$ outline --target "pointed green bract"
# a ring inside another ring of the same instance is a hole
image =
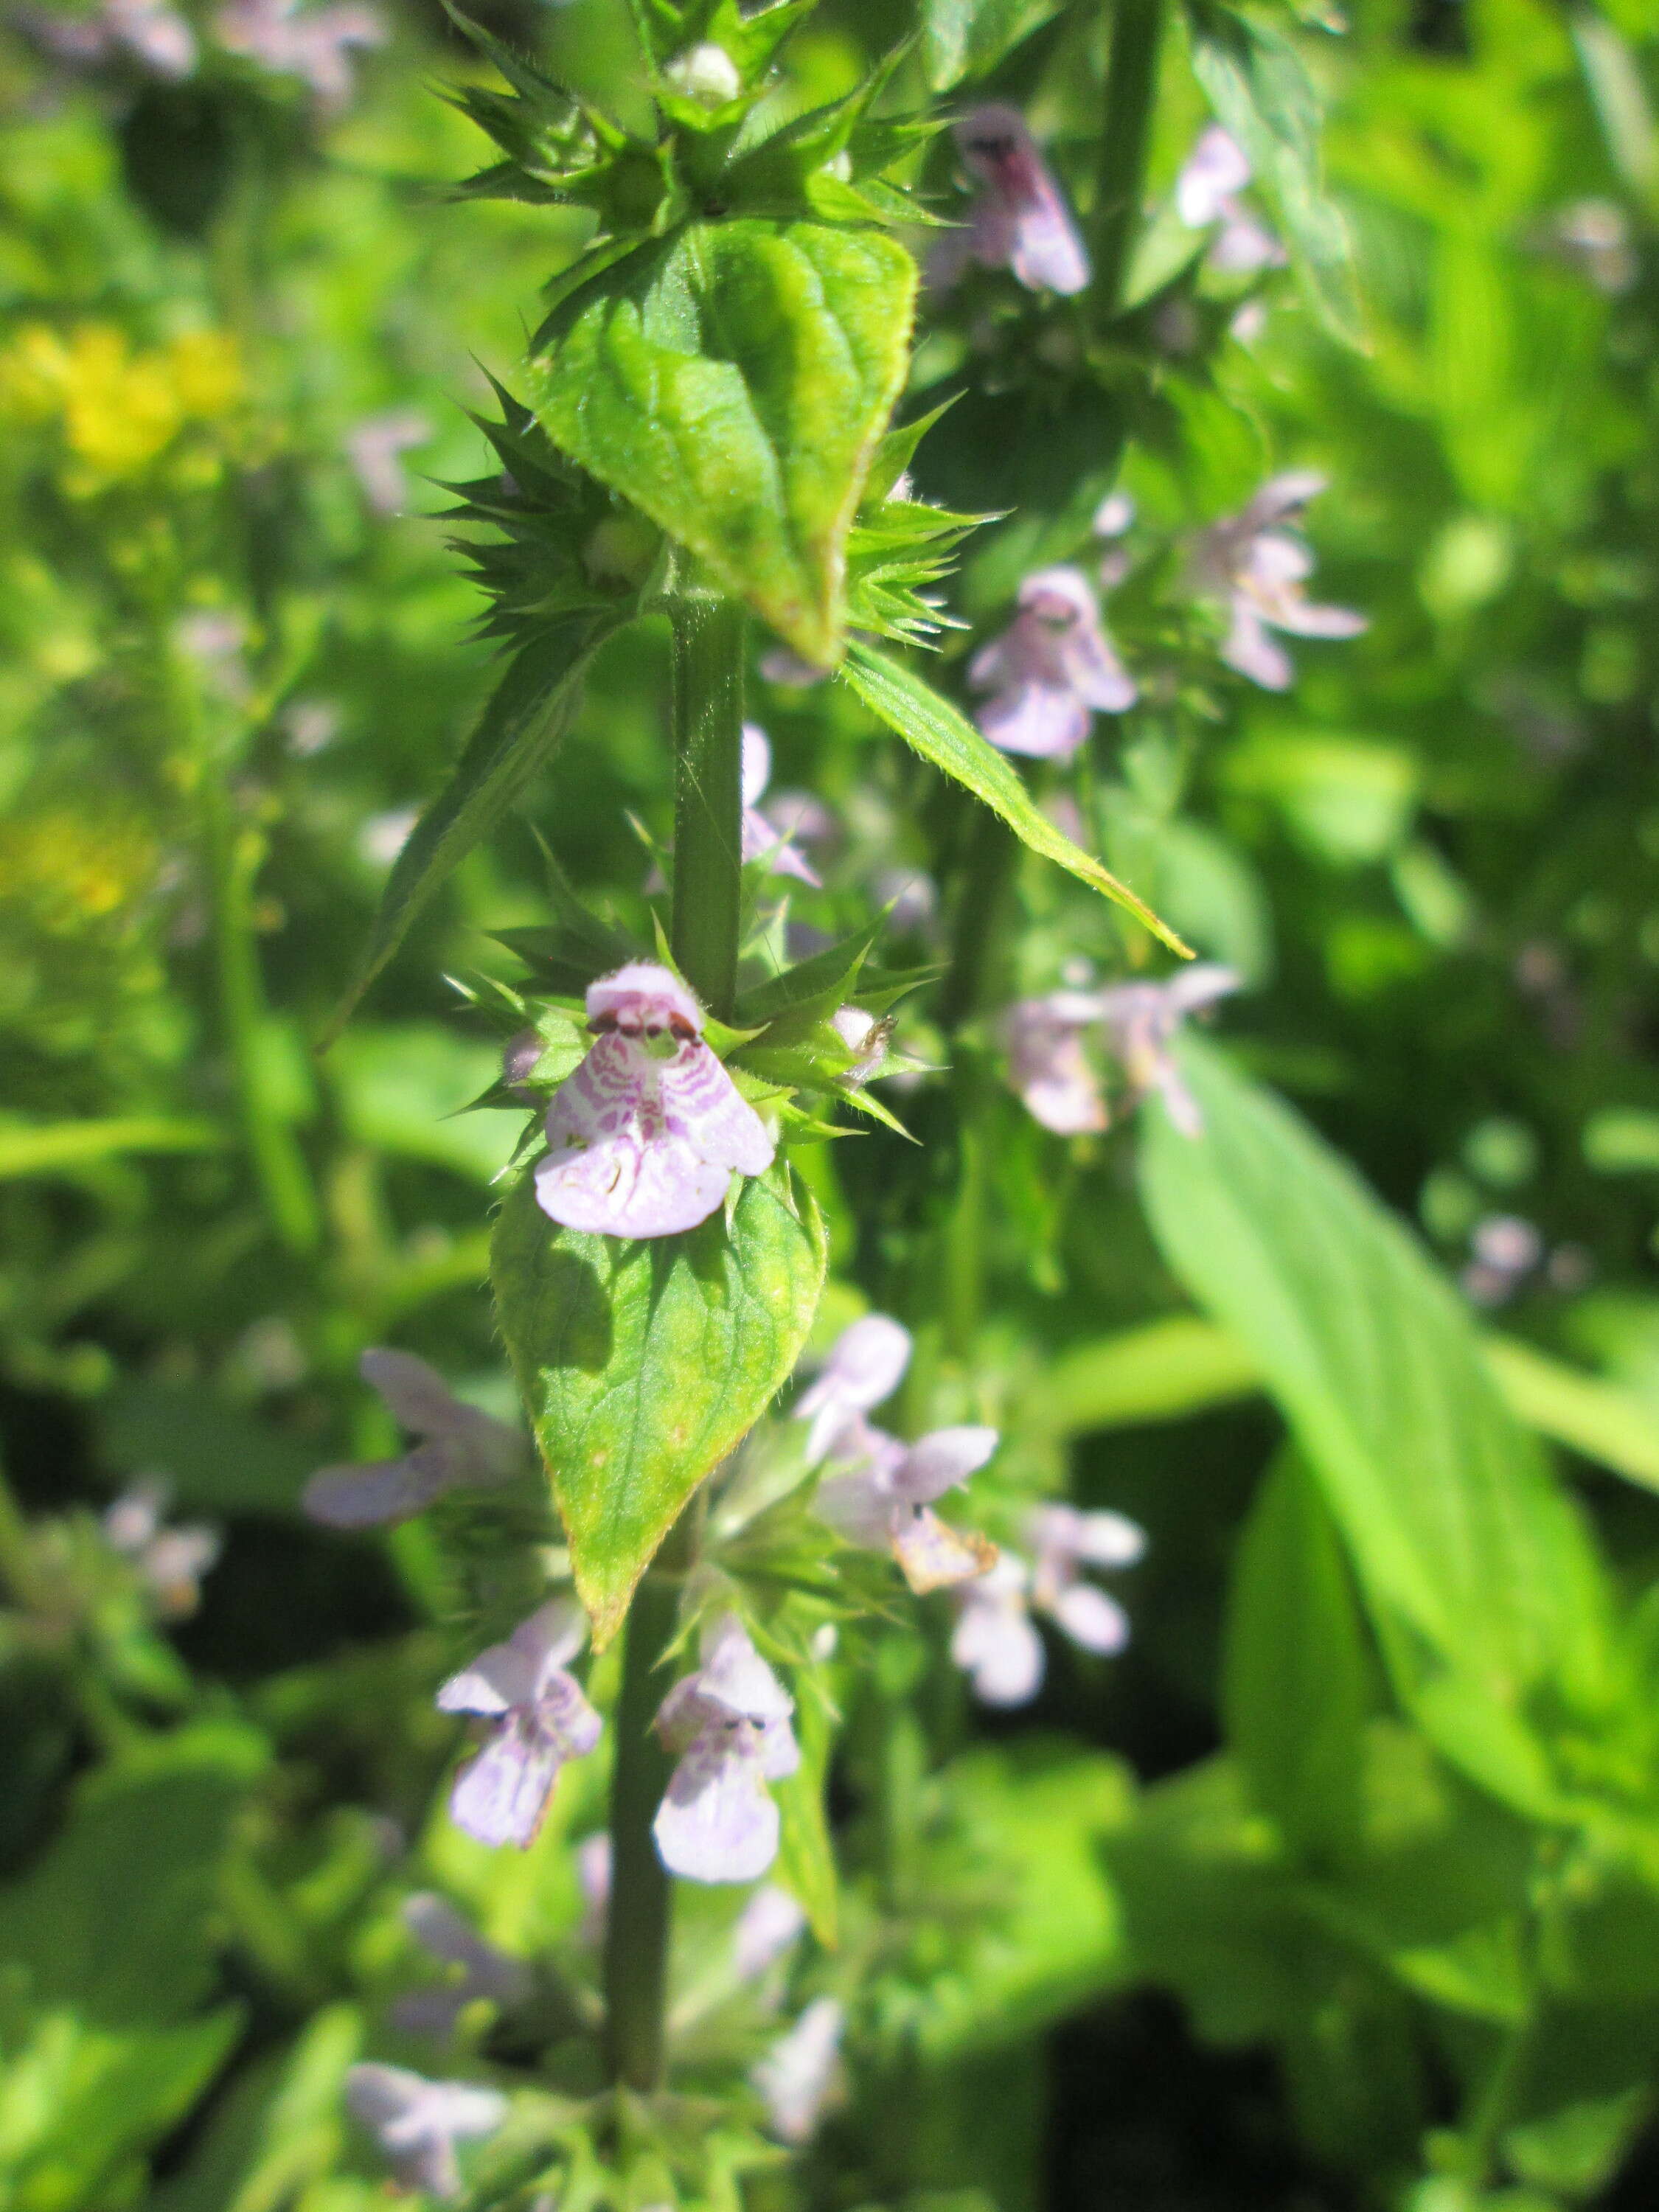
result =
[[[538,416],[551,438],[594,476],[634,501],[815,665],[834,665],[843,648],[846,541],[872,461],[903,380],[916,283],[915,265],[902,246],[875,230],[748,218],[690,225],[662,247],[640,253],[629,283],[569,301],[532,370]]]
[[[556,749],[577,710],[587,662],[611,624],[603,616],[572,616],[518,653],[493,694],[447,786],[419,819],[394,864],[356,976],[320,1041],[325,1045],[339,1034],[371,983],[390,961],[416,915],[472,846],[488,835]]]
[[[994,810],[1028,848],[1054,862],[1130,913],[1170,949],[1189,958],[1192,951],[1139,896],[1060,832],[1037,807],[1016,769],[953,705],[901,663],[861,644],[850,651],[842,673],[851,687],[878,718],[906,739],[916,751]]]
[[[532,1176],[523,1174],[508,1190],[494,1233],[491,1271],[498,1316],[565,1528],[577,1588],[602,1648],[620,1626],[636,1583],[698,1485],[739,1443],[792,1370],[811,1323],[826,1270],[827,1239],[814,1201],[779,1162],[764,1176],[744,1181],[728,1223],[721,1212],[684,1235],[639,1242],[572,1231],[554,1224],[536,1204]]]

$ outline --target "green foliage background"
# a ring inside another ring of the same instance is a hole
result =
[[[1371,627],[1349,645],[1304,645],[1283,696],[1218,681],[1161,553],[1111,603],[1131,664],[1175,672],[1069,791],[1084,844],[1249,990],[1188,1062],[1211,1124],[1201,1147],[1149,1116],[1069,1148],[1042,1133],[1002,1087],[985,1028],[958,1066],[981,1117],[959,1143],[950,1090],[925,1085],[902,1108],[921,1152],[884,1129],[799,1156],[830,1230],[823,1334],[857,1297],[920,1326],[918,1418],[993,1418],[1005,1429],[1005,1509],[1066,1478],[1151,1530],[1129,1656],[1107,1669],[1056,1650],[1042,1701],[1014,1719],[975,1717],[934,1614],[882,1625],[835,1685],[841,1946],[808,1970],[854,2005],[849,2096],[809,2159],[743,2185],[751,2202],[1404,2206],[1411,2212],[1644,2202],[1659,2084],[1659,55],[1650,10],[1362,0],[1340,33],[1316,9],[1172,21],[1116,386],[1059,358],[1015,402],[982,374],[960,327],[923,326],[909,412],[968,388],[921,447],[927,496],[1011,519],[970,541],[951,600],[981,636],[1004,622],[1018,576],[1071,551],[1121,464],[1150,543],[1240,507],[1274,468],[1313,465],[1332,479],[1314,524],[1321,596],[1366,610]],[[604,1777],[570,1777],[540,1841],[493,1859],[446,1825],[453,1729],[431,1688],[475,1625],[460,1616],[465,1535],[441,1516],[350,1543],[307,1528],[295,1504],[321,1462],[391,1448],[355,1376],[366,1346],[422,1352],[493,1411],[513,1403],[485,1287],[491,1184],[520,1127],[501,1111],[454,1117],[497,1072],[497,1041],[467,1000],[518,971],[498,936],[547,921],[544,836],[580,893],[637,923],[647,860],[670,823],[665,639],[648,625],[599,647],[557,761],[424,906],[352,1025],[313,1053],[352,977],[410,811],[439,789],[494,678],[422,478],[467,482],[484,464],[485,370],[511,383],[529,301],[578,250],[576,210],[441,198],[479,160],[478,134],[433,83],[493,80],[433,9],[403,6],[356,99],[319,123],[295,89],[222,60],[182,84],[73,82],[19,33],[0,49],[0,2206],[16,2212],[350,2212],[381,2200],[371,2148],[348,2134],[338,2087],[373,2052],[424,2063],[386,2024],[389,1997],[420,1978],[396,1914],[410,1889],[433,1886],[582,1986],[572,1841],[597,1824]],[[778,781],[823,798],[847,824],[824,927],[858,927],[878,868],[928,868],[963,956],[985,848],[958,794],[884,731],[866,672],[812,694],[759,686]],[[1109,18],[1088,5],[928,0],[906,83],[1021,101],[1085,212],[1094,191]],[[1257,156],[1265,206],[1296,251],[1249,343],[1164,208],[1208,98]],[[993,952],[1003,996],[1053,988],[1069,958],[1145,967],[1148,943],[1085,884],[1025,854]],[[93,1516],[138,1475],[158,1470],[228,1547],[188,1620],[159,1624]],[[639,96],[626,17],[610,0],[491,19],[620,112]],[[827,0],[786,51],[802,108],[852,89],[896,28],[890,9]],[[1547,1254],[1500,1314],[1461,1297],[1471,1231],[1495,1212],[1535,1223]],[[414,410],[410,512],[380,514],[346,453],[366,418]],[[1563,208],[1611,201],[1628,225],[1627,269],[1607,290],[1560,246]],[[687,2079],[720,2086],[764,2039],[741,2006],[715,2007],[686,2045]],[[805,1814],[789,1847],[826,1936],[837,1910],[822,1839]],[[700,1900],[676,1971],[694,1989],[724,1942],[729,1913]],[[562,2037],[556,2001],[529,2047],[465,2046],[531,2078]],[[912,1009],[916,1042],[950,1017],[936,994]]]

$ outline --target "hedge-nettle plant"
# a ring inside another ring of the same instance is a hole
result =
[[[1072,520],[1035,540],[1004,531],[973,579],[978,645],[959,660],[943,580],[981,515],[923,495],[938,405],[912,342],[920,296],[961,387],[1113,389],[1146,341],[1126,316],[1159,21],[1151,0],[1123,0],[1113,28],[1103,169],[1081,215],[1018,106],[945,100],[903,46],[845,97],[799,112],[781,63],[812,0],[640,0],[635,15],[651,120],[625,125],[469,25],[503,85],[468,84],[458,100],[499,151],[465,191],[588,211],[587,244],[553,282],[526,360],[481,427],[494,459],[453,508],[506,666],[453,778],[397,859],[358,994],[392,954],[423,899],[554,755],[600,646],[637,623],[668,632],[673,834],[655,853],[638,930],[585,908],[550,854],[548,923],[510,936],[526,974],[477,995],[510,1031],[491,1104],[532,1109],[496,1208],[491,1269],[497,1317],[553,1504],[539,1504],[521,1437],[405,1354],[371,1351],[362,1370],[411,1439],[401,1456],[316,1475],[308,1510],[343,1528],[435,1512],[462,1562],[472,1627],[436,1702],[474,1732],[449,1802],[457,1826],[489,1847],[530,1846],[571,1762],[609,1761],[609,1820],[580,1855],[602,1970],[583,2011],[601,2055],[585,2102],[505,2107],[492,2090],[361,2067],[352,2102],[404,2179],[444,2195],[460,2188],[458,2145],[487,2133],[483,2202],[597,2154],[627,2203],[706,2192],[712,2152],[672,2122],[667,1966],[672,1881],[762,1887],[737,1929],[733,1983],[758,1985],[811,1927],[817,1961],[792,1982],[800,2008],[732,2088],[786,2144],[804,2142],[836,2085],[873,1934],[839,1953],[825,1785],[862,1638],[918,1600],[974,1694],[991,1706],[1029,1701],[1047,1665],[1039,1619],[1093,1655],[1121,1649],[1128,1620],[1093,1576],[1133,1564],[1143,1539],[1124,1517],[1042,1499],[1052,1472],[1000,1477],[996,1391],[974,1378],[988,1203],[975,1162],[1001,1075],[1047,1129],[1085,1139],[1148,1092],[1191,1134],[1201,1121],[1170,1052],[1179,1019],[1237,985],[1216,965],[1018,997],[998,940],[1019,845],[1113,902],[1121,962],[1189,949],[1091,849],[1098,836],[1062,784],[1148,695],[1166,708],[1191,676],[1162,647],[1137,662],[1107,635],[1102,597],[1144,572],[1169,599],[1164,632],[1266,684],[1289,679],[1264,628],[1347,635],[1358,619],[1305,603],[1306,552],[1288,527],[1317,480],[1287,477],[1194,544],[1155,546],[1115,478],[1122,432],[1081,454]],[[773,793],[769,738],[745,708],[754,671],[783,696],[828,685],[911,746],[975,853],[941,941],[935,888],[878,868],[857,926],[836,939],[795,919],[842,828],[817,793]],[[918,1198],[916,1227],[933,1263],[901,1320],[846,1306],[838,1332],[818,1321],[830,1246],[815,1161],[862,1122],[893,1128],[916,1085],[951,1090],[957,1196]],[[1249,161],[1213,131],[1182,174],[1177,218],[1228,271],[1272,265],[1278,244],[1242,258]],[[524,1972],[425,1906],[414,1932],[465,1977],[455,1988],[510,2011],[538,2002]],[[937,982],[937,1019],[904,1033]],[[910,658],[945,647],[933,682]]]

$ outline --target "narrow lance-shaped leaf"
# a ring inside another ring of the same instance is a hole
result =
[[[586,666],[611,624],[592,614],[569,617],[517,653],[497,685],[444,789],[421,817],[393,865],[369,939],[350,987],[319,1040],[325,1046],[338,1035],[371,983],[390,961],[416,915],[470,849],[489,834],[557,747],[577,711]]]
[[[566,1530],[577,1589],[592,1620],[595,1644],[603,1647],[619,1627],[635,1584],[698,1484],[737,1446],[792,1370],[814,1316],[826,1266],[827,1242],[815,1204],[781,1165],[744,1182],[731,1210],[682,1235],[638,1242],[557,1228],[537,1206],[532,1177],[522,1175],[508,1190],[494,1233],[491,1273],[501,1326]]]
[[[1256,1806],[1276,1821],[1291,1850],[1320,1857],[1352,1842],[1358,1827],[1364,1731],[1370,1700],[1364,1633],[1349,1573],[1334,1526],[1316,1484],[1294,1453],[1285,1452],[1267,1473],[1239,1540],[1229,1598],[1221,1698],[1228,1739]]]
[[[623,287],[580,291],[560,310],[532,369],[538,416],[551,438],[599,480],[623,493],[815,665],[833,666],[842,651],[846,540],[878,441],[902,385],[916,282],[915,263],[897,242],[877,231],[743,218],[688,226],[665,245],[642,253]]]
[[[1393,1657],[1420,1650],[1493,1712],[1516,1713],[1546,1683],[1559,1700],[1593,1709],[1607,1690],[1607,1589],[1583,1526],[1489,1376],[1470,1316],[1413,1240],[1340,1160],[1286,1106],[1231,1071],[1214,1050],[1187,1039],[1181,1064],[1205,1117],[1200,1138],[1182,1137],[1156,1109],[1149,1115],[1140,1155],[1141,1187],[1152,1229],[1169,1261],[1197,1297],[1248,1346],[1297,1432],[1352,1552],[1375,1619],[1391,1633]]]
[[[955,707],[899,662],[862,643],[851,647],[842,671],[844,679],[878,718],[906,739],[919,754],[973,793],[1002,818],[1028,848],[1059,865],[1130,913],[1172,951],[1190,958],[1192,951],[1132,890],[1061,833],[1036,806],[1016,769]]]

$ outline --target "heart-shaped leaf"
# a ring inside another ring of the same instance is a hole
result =
[[[507,1192],[492,1239],[492,1278],[500,1322],[567,1534],[577,1589],[592,1620],[595,1646],[604,1647],[621,1624],[636,1583],[697,1486],[741,1440],[791,1371],[812,1322],[825,1272],[828,1243],[816,1205],[780,1162],[763,1176],[744,1181],[732,1209],[680,1236],[637,1242],[556,1227],[537,1206],[532,1176],[521,1176]]]
[[[916,283],[915,264],[902,246],[877,230],[746,217],[687,226],[667,242],[635,256],[631,282],[580,291],[560,311],[532,371],[538,415],[550,437],[593,475],[634,501],[815,665],[833,666],[843,650],[845,543],[877,446],[903,381]]]

